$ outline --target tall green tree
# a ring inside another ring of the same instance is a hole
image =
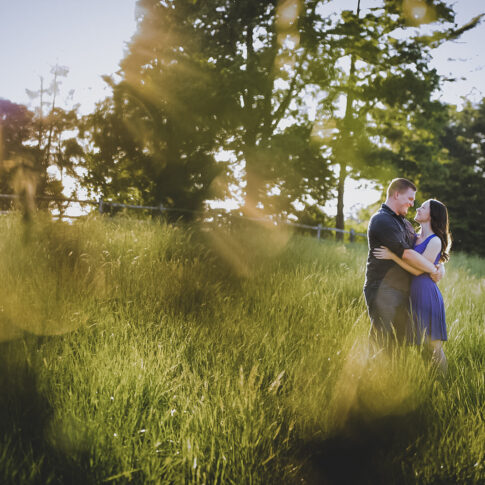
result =
[[[238,1],[215,0],[211,2],[179,0],[164,2],[141,0],[137,3],[140,14],[138,29],[121,64],[121,81],[112,83],[114,96],[85,121],[94,149],[89,157],[87,182],[109,196],[136,196],[143,200],[186,208],[198,208],[205,199],[219,195],[212,190],[226,183],[227,167],[214,161],[217,151],[230,152],[236,162],[244,165],[246,210],[252,214],[261,203],[270,211],[287,212],[294,209],[290,203],[310,192],[321,202],[327,197],[332,178],[327,161],[315,144],[310,146],[311,124],[297,105],[308,82],[327,78],[333,64],[324,62],[315,33],[315,25],[321,20],[316,11],[318,2],[302,2],[295,0],[262,2],[254,0]],[[292,116],[290,127],[282,122]]]
[[[485,198],[485,98],[479,104],[467,103],[460,112],[453,106],[443,106],[438,118],[434,120],[433,124],[439,140],[443,162],[434,165],[432,170],[427,171],[422,174],[420,180],[420,186],[423,196],[437,198],[447,205],[450,218],[450,225],[453,237],[455,249],[485,255],[485,231],[483,202]]]
[[[197,19],[198,6],[191,2],[158,2],[145,0],[138,2],[139,27],[129,46],[128,53],[121,63],[121,81],[107,80],[113,88],[113,96],[99,104],[95,112],[84,120],[84,128],[91,145],[86,161],[87,174],[85,180],[89,187],[101,193],[103,197],[121,200],[135,200],[143,203],[183,209],[188,211],[202,208],[205,200],[218,196],[225,177],[226,165],[216,161],[215,156],[224,112],[231,110],[231,101],[220,88],[219,73],[208,55],[216,47],[210,35],[200,29]]]
[[[354,11],[344,11],[331,28],[326,30],[326,37],[337,59],[344,65],[339,76],[334,79],[331,89],[335,97],[344,108],[342,116],[336,115],[336,134],[332,142],[332,159],[338,170],[336,226],[343,230],[344,220],[344,209],[343,205],[345,181],[348,176],[386,179],[390,169],[401,173],[408,160],[402,158],[403,153],[396,141],[404,136],[402,132],[409,130],[414,117],[433,109],[432,95],[439,87],[440,77],[430,65],[431,50],[450,38],[454,38],[475,25],[478,19],[461,29],[456,29],[453,24],[454,12],[449,2],[437,1],[432,3],[419,0],[413,2],[386,0],[379,6],[363,10],[364,0],[355,0],[356,6]],[[433,24],[432,34],[423,35],[418,27],[423,24]],[[424,158],[419,163],[427,163]]]
[[[225,85],[233,104],[227,130],[225,130],[224,148],[233,150],[237,159],[243,161],[245,174],[245,213],[253,215],[262,207],[265,211],[287,214],[294,211],[293,202],[304,202],[310,197],[313,202],[323,203],[327,200],[332,179],[327,160],[322,151],[311,139],[311,123],[301,101],[310,84],[328,82],[333,71],[333,64],[328,62],[328,53],[319,41],[317,27],[325,21],[318,13],[319,2],[291,0],[262,2],[255,0],[240,1],[221,2],[217,22],[218,42],[221,46],[218,64],[226,74]]]

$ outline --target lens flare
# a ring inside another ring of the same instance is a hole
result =
[[[279,71],[285,71],[288,75],[290,71],[291,72],[294,67],[296,63],[296,61],[295,56],[289,55],[279,55],[275,60],[275,68]]]
[[[37,213],[35,218],[27,226],[18,216],[10,216],[2,222],[8,227],[8,236],[3,239],[0,245],[0,272],[2,276],[0,283],[0,340],[11,340],[26,334],[31,334],[47,336],[65,334],[85,325],[91,317],[90,302],[93,297],[102,298],[106,291],[106,270],[97,243],[88,240],[87,233],[79,227],[53,221],[47,216]]]
[[[316,120],[312,128],[311,135],[311,140],[315,143],[321,143],[330,142],[334,137],[337,131],[337,125],[335,120],[331,119],[327,119],[323,120]]]
[[[368,346],[366,342],[362,341],[356,341],[348,354],[336,384],[330,406],[333,417],[332,422],[336,429],[343,427],[346,422],[351,410],[356,404],[359,385],[368,362]]]
[[[263,261],[270,260],[280,254],[286,248],[292,233],[286,226],[277,225],[275,221],[269,219],[262,209],[247,204],[244,208],[245,218],[251,221],[234,219],[234,226],[229,230],[220,227],[212,228],[206,233],[212,251],[238,277],[249,278],[258,272]]]
[[[282,33],[278,34],[277,39],[279,46],[286,49],[290,50],[299,48],[300,42],[300,37],[299,33],[295,31],[290,33]]]
[[[276,18],[277,26],[278,30],[288,30],[292,28],[295,24],[298,18],[301,7],[300,1],[296,0],[283,0],[279,2],[277,7]]]
[[[275,69],[283,77],[287,77],[294,67],[296,63],[296,56],[295,51],[300,47],[300,36],[297,25],[299,15],[301,8],[301,2],[298,0],[282,0],[277,5],[275,23],[277,34],[277,40],[280,50],[276,57],[274,65]]]
[[[427,4],[424,0],[403,0],[403,15],[407,23],[413,26],[430,23],[436,20],[436,11],[432,6]]]

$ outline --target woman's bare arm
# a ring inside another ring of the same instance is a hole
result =
[[[437,238],[432,238],[423,254],[421,254],[413,250],[405,250],[402,258],[400,258],[387,248],[383,246],[380,248],[374,249],[374,256],[380,259],[391,259],[404,269],[414,275],[419,275],[425,273],[429,273],[433,280],[437,282],[444,276],[444,268],[442,264],[437,268],[433,263],[441,250],[441,241]]]
[[[430,259],[411,249],[406,249],[403,254],[402,259],[407,263],[421,271],[421,273],[427,273],[434,274],[437,270],[434,264]]]
[[[394,253],[387,248],[382,246],[373,250],[374,256],[378,259],[391,259],[408,272],[416,276],[422,274],[424,271],[418,269],[411,265],[407,263],[402,259],[400,258]]]

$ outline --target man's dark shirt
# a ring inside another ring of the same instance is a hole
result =
[[[392,260],[376,259],[373,254],[373,249],[383,246],[387,247],[394,253],[401,258],[405,249],[413,249],[415,238],[415,232],[411,223],[403,217],[398,215],[384,203],[382,205],[378,212],[373,215],[370,220],[368,230],[368,239],[369,253],[367,262],[365,288],[370,289],[377,289],[382,281],[399,290],[408,292],[409,290],[412,275],[403,269]]]

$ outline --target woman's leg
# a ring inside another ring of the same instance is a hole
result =
[[[446,357],[443,350],[442,341],[440,340],[430,340],[429,343],[430,349],[432,353],[431,359],[432,361],[440,371],[444,375],[446,375],[448,365]]]

